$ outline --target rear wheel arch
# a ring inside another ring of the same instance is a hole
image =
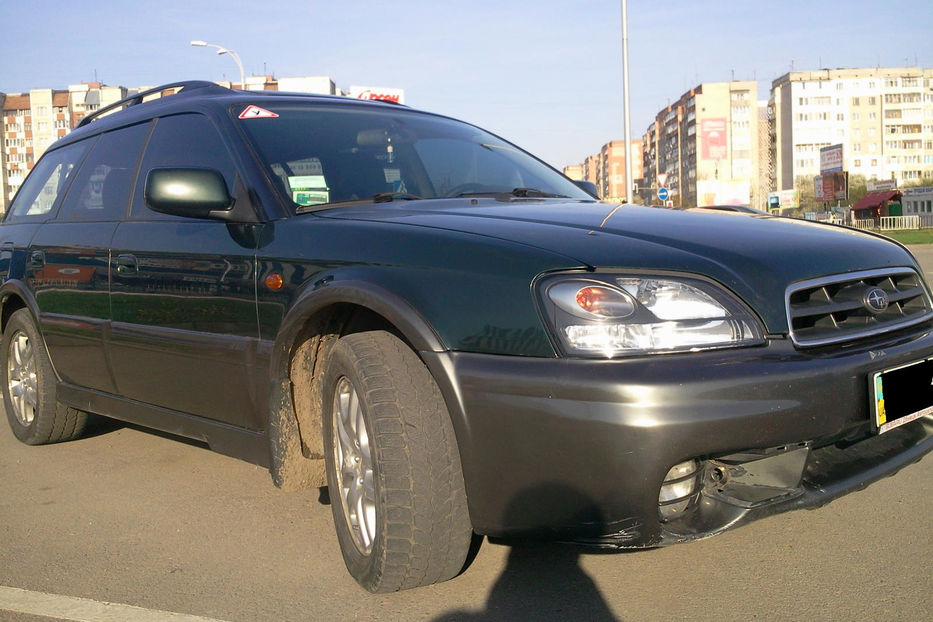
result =
[[[16,311],[27,306],[25,302],[18,296],[14,295],[8,295],[2,299],[2,311],[0,311],[0,333],[5,328],[11,315]]]
[[[8,280],[3,285],[2,289],[0,289],[0,332],[4,329],[11,315],[21,308],[28,308],[33,315],[33,319],[37,319],[38,315],[37,311],[38,307],[30,292],[26,289],[20,281],[16,280]]]
[[[87,418],[86,413],[66,406],[57,401],[57,379],[42,336],[32,313],[24,304],[7,315],[8,307],[4,305],[5,320],[0,345],[3,355],[0,371],[0,386],[8,421],[15,436],[25,444],[35,445],[72,440],[81,435]]]

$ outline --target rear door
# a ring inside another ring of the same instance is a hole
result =
[[[196,167],[220,170],[233,196],[237,168],[219,132],[206,115],[182,114],[157,119],[142,162],[129,218],[117,227],[112,244],[112,335],[111,350],[117,387],[122,395],[142,402],[253,429],[262,428],[265,405],[258,404],[256,386],[268,378],[264,370],[255,371],[258,340],[254,275],[255,247],[252,227],[160,214],[146,208],[144,201],[145,180],[150,169],[164,167]]]
[[[39,321],[55,369],[64,382],[110,393],[116,391],[106,352],[110,318],[109,289],[109,246],[117,224],[127,210],[130,192],[142,147],[149,129],[148,122],[101,134],[80,166],[54,219],[42,225],[32,240],[26,255],[26,279],[34,293],[40,314]]]
[[[0,229],[0,275],[6,288],[17,287],[22,293],[26,288],[23,280],[26,261],[25,254],[34,235],[42,223],[53,217],[73,174],[95,139],[90,139],[48,152],[38,163],[15,197]]]

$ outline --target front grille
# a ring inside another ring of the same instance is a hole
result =
[[[792,285],[787,292],[787,311],[791,338],[797,346],[807,347],[849,341],[905,327],[930,319],[933,315],[933,307],[920,277],[914,270],[906,268],[845,274],[806,281]],[[878,287],[887,295],[888,305],[883,311],[872,309],[866,298]]]

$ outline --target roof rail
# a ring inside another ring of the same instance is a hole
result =
[[[199,80],[184,81],[166,84],[126,97],[114,103],[101,108],[86,116],[81,120],[77,126],[79,128],[89,124],[92,121],[105,114],[113,111],[142,103],[146,97],[171,89],[179,89],[175,94],[187,91],[213,87],[220,89],[229,90],[212,82]]]

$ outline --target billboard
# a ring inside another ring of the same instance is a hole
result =
[[[839,144],[820,148],[820,173],[829,173],[842,172],[843,168],[843,144]]]
[[[702,159],[717,160],[726,159],[728,155],[727,126],[725,117],[718,118],[709,118],[701,120],[700,129],[700,137],[702,145]]]
[[[750,201],[750,180],[701,180],[696,182],[697,190],[697,207],[702,207],[714,205],[748,205]]]
[[[876,180],[868,181],[866,185],[866,190],[869,192],[892,191],[897,190],[897,181],[894,179],[889,179],[885,180]]]
[[[348,96],[352,98],[367,100],[387,101],[402,104],[404,104],[404,89],[378,87],[356,86],[350,86]]]
[[[814,199],[819,202],[841,201],[848,199],[847,176],[847,172],[835,172],[831,173],[825,173],[814,178]]]
[[[795,208],[799,207],[799,191],[796,189],[784,190],[774,192],[770,192],[768,196],[768,205],[769,209],[780,209]]]

